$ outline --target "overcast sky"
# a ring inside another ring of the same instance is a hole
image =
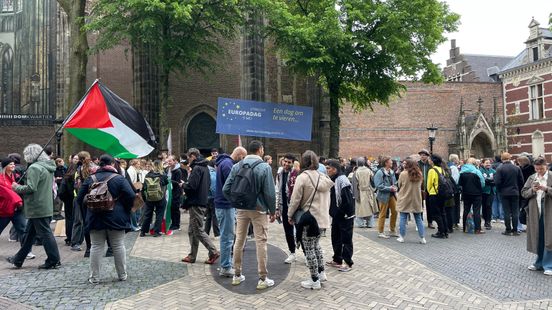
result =
[[[440,64],[443,69],[449,56],[450,39],[455,39],[461,53],[494,55],[515,56],[525,47],[524,43],[529,35],[528,26],[533,16],[540,23],[540,27],[548,27],[548,17],[552,10],[552,0],[518,0],[514,1],[494,0],[446,0],[452,11],[460,14],[460,25],[457,32],[446,35],[449,40],[441,45],[432,58],[433,62]]]

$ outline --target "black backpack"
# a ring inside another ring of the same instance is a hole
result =
[[[432,168],[438,175],[438,183],[437,194],[438,198],[442,201],[446,201],[454,197],[455,189],[454,183],[451,179],[451,178],[446,176],[443,174],[439,173],[439,172],[436,168]]]
[[[264,161],[259,160],[252,164],[241,162],[237,173],[231,186],[230,194],[230,198],[232,206],[237,209],[254,210],[256,209],[258,192],[255,180],[254,172],[254,168]]]

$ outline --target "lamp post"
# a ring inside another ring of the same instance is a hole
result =
[[[433,146],[438,128],[434,127],[433,123],[431,126],[432,127],[425,128],[429,131],[428,132],[429,137],[428,138],[430,146],[430,154],[433,154]]]

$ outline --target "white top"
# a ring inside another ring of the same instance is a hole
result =
[[[544,191],[539,189],[537,192],[537,204],[539,212],[539,215],[543,214],[542,213],[542,200],[543,196],[545,193]],[[535,179],[541,186],[545,186],[547,185],[548,173],[547,171],[542,177],[538,175],[538,172],[536,175]]]

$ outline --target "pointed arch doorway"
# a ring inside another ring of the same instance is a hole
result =
[[[185,147],[184,152],[193,147],[199,149],[201,153],[206,155],[209,154],[211,149],[220,147],[220,136],[216,132],[216,122],[214,118],[205,112],[200,112],[192,117],[184,129],[186,140],[184,144]]]

